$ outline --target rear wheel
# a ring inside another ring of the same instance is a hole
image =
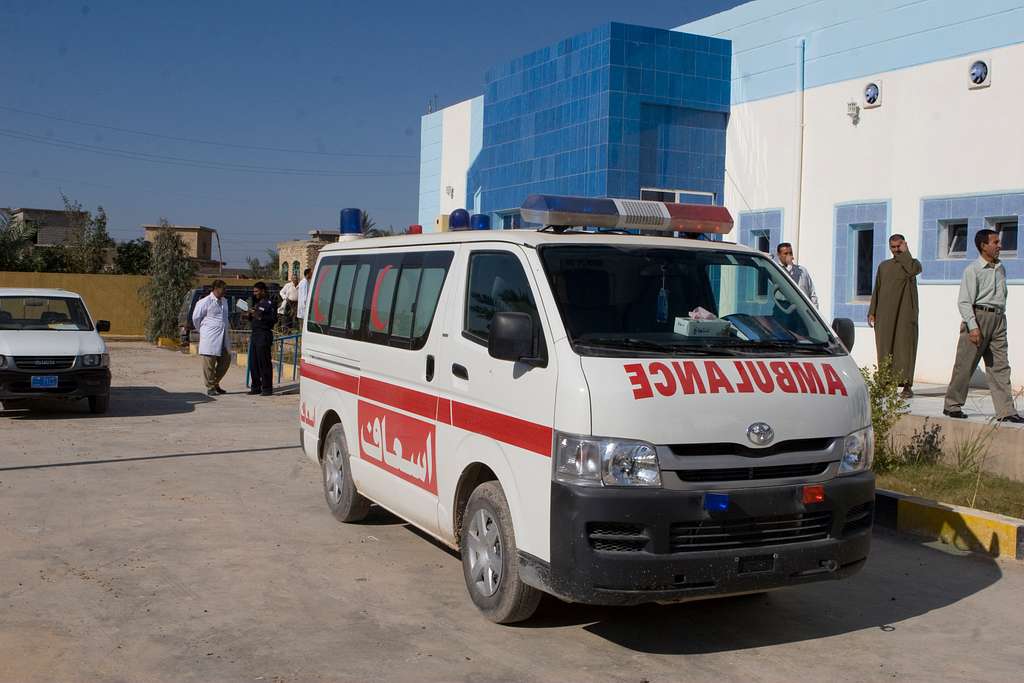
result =
[[[110,397],[108,393],[104,395],[90,396],[89,395],[88,400],[90,412],[94,414],[103,414],[107,412],[109,407],[109,401]]]
[[[336,423],[328,432],[323,448],[322,469],[325,498],[330,509],[335,518],[342,522],[357,522],[363,520],[368,515],[371,503],[356,490],[351,474],[351,469],[342,426]]]
[[[471,599],[488,619],[496,623],[505,624],[523,621],[533,615],[542,596],[540,591],[524,583],[519,576],[518,552],[508,505],[500,485],[493,480],[480,485],[471,494],[464,517],[464,526],[461,536],[461,550],[464,576]]]

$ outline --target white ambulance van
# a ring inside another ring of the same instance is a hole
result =
[[[544,591],[570,602],[617,605],[675,601],[760,591],[852,575],[868,556],[873,513],[872,433],[866,388],[847,350],[852,344],[852,322],[836,321],[842,342],[783,271],[761,252],[696,236],[730,231],[733,221],[723,207],[533,195],[523,204],[523,219],[546,227],[538,230],[465,231],[351,241],[324,248],[317,261],[301,351],[300,436],[306,456],[321,465],[327,505],[341,522],[359,522],[375,502],[460,552],[469,596],[487,618],[503,624],[527,619]]]

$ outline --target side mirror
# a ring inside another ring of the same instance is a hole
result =
[[[96,330],[99,332],[110,332],[110,322],[106,320],[97,320],[96,323]]]
[[[852,351],[855,339],[855,327],[853,321],[848,318],[835,318],[832,323],[832,328],[843,344],[848,352]]]
[[[529,314],[520,312],[496,312],[492,318],[488,342],[489,355],[500,360],[519,361],[532,356],[534,337],[532,319]]]

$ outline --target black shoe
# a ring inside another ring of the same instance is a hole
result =
[[[273,392],[271,391],[264,391],[259,395],[264,396],[273,396]]]
[[[212,389],[208,389],[206,393],[208,397],[214,397],[218,396],[218,394],[215,389],[211,388]]]
[[[214,387],[214,391],[219,395],[224,395],[228,393],[227,391],[222,388],[218,385],[219,386]]]
[[[1018,414],[1013,414],[1000,418],[996,421],[1000,422],[1018,424],[1024,424],[1024,417]]]
[[[957,419],[966,419],[968,416],[959,409],[954,411],[943,410],[943,414],[949,417]]]
[[[914,397],[914,392],[908,387],[904,387],[900,393],[900,397],[904,399],[909,399]]]
[[[247,395],[258,395],[262,392],[260,390],[256,389],[254,390],[252,389],[247,392]]]

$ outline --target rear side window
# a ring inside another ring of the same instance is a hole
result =
[[[312,315],[310,329],[326,334],[415,350],[421,348],[426,342],[444,282],[453,257],[453,252],[404,253],[374,254],[325,258],[320,268],[326,273],[324,283],[317,276],[313,296],[314,301],[321,290],[326,301],[324,310],[330,311],[323,321]]]
[[[314,279],[314,286],[310,301],[310,310],[308,314],[311,327],[322,332],[324,327],[328,324],[330,317],[333,292],[338,269],[338,259],[323,259]]]

